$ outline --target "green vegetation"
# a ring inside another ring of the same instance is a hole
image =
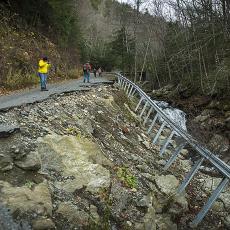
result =
[[[201,0],[195,1],[183,0],[173,1],[169,0],[165,5],[160,3],[161,7],[156,6],[157,11],[146,10],[143,14],[140,11],[139,22],[136,21],[134,10],[124,4],[117,6],[117,2],[105,1],[105,5],[104,16],[110,20],[110,13],[119,15],[120,27],[114,31],[109,41],[99,38],[95,46],[86,47],[88,60],[96,61],[96,64],[103,66],[106,70],[117,69],[128,72],[131,79],[134,80],[135,52],[137,53],[137,68],[138,73],[135,80],[140,81],[145,79],[139,72],[147,72],[151,86],[149,90],[160,87],[171,83],[175,85],[179,93],[184,90],[191,95],[196,94],[205,95],[222,98],[230,96],[230,55],[229,51],[230,37],[230,5],[228,0],[206,1]],[[168,4],[172,11],[174,16],[170,19],[170,15],[166,15],[166,12],[160,12],[160,8]],[[137,29],[137,36],[135,40],[134,27],[135,21]],[[165,20],[162,16],[166,16]]]
[[[81,10],[82,0],[23,0],[19,1],[13,0],[4,0],[0,5],[0,42],[2,59],[0,61],[2,67],[0,71],[1,76],[0,83],[6,87],[11,88],[36,84],[37,80],[35,76],[37,65],[37,59],[46,54],[51,59],[53,66],[50,76],[54,80],[58,79],[75,78],[82,74],[79,69],[80,61],[88,61],[108,71],[118,69],[129,74],[130,78],[137,81],[145,80],[140,73],[147,72],[150,85],[149,89],[160,87],[170,83],[176,84],[177,89],[186,89],[191,93],[221,97],[230,96],[230,55],[229,51],[230,37],[230,2],[225,0],[210,1],[196,0],[198,1],[178,0],[176,4],[169,4],[175,16],[170,20],[167,14],[167,20],[162,17],[165,13],[160,16],[162,12],[153,12],[149,9],[144,13],[140,12],[138,21],[136,11],[127,4],[122,4],[112,0],[84,0],[92,6]],[[80,15],[89,14],[92,20],[80,22]],[[139,73],[135,75],[135,62],[136,69]],[[80,29],[80,24],[86,27]],[[111,35],[111,28],[115,29]],[[85,11],[80,14],[79,10]],[[159,11],[161,7],[156,7]]]
[[[78,44],[80,37],[80,31],[78,25],[77,10],[75,1],[71,0],[61,1],[63,0],[20,0],[22,1],[9,0],[5,7],[7,7],[11,12],[15,12],[19,14],[22,20],[26,22],[28,26],[36,28],[40,31],[45,35],[46,35],[63,47],[69,47]]]
[[[25,186],[29,188],[30,189],[32,189],[34,187],[35,183],[33,181],[27,180],[25,184]]]
[[[217,21],[215,23],[199,19],[195,19],[197,23],[191,27],[184,27],[178,22],[168,22],[167,25],[165,44],[165,51],[164,56],[158,58],[156,62],[158,69],[157,74],[163,85],[169,82],[176,84],[181,83],[189,88],[194,92],[199,92],[202,94],[223,96],[228,94],[230,85],[229,79],[230,73],[230,56],[227,48],[230,41],[223,32],[222,24]]]
[[[124,183],[124,185],[132,189],[137,187],[137,179],[134,175],[133,176],[127,168],[123,167],[119,168],[118,167],[117,174],[118,178]]]
[[[92,48],[90,47],[86,47],[86,54],[87,58],[97,66],[101,66],[108,71],[113,70],[111,69],[117,68],[121,70],[131,72],[133,68],[134,62],[134,41],[132,37],[128,32],[125,27],[121,27],[123,28],[114,31],[113,36],[111,40],[105,43],[104,41],[98,42],[97,45]]]
[[[52,64],[52,67],[49,74],[49,82],[54,81],[71,78],[78,78],[82,73],[79,63],[82,38],[78,24],[77,11],[75,1],[71,0],[64,1],[56,0],[26,0],[18,1],[10,0],[0,4],[0,41],[1,67],[0,72],[1,76],[0,81],[1,86],[10,89],[16,89],[33,85],[38,84],[39,78],[36,76],[38,60],[43,56],[48,56]]]
[[[121,70],[131,72],[133,64],[134,64],[134,51],[135,53],[134,46],[134,41],[130,34],[128,32],[125,27],[123,27],[117,31],[115,31],[114,36],[112,42],[108,45],[111,47],[110,52],[110,56],[111,54],[114,58],[114,65],[121,69]]]

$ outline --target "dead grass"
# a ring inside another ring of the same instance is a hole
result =
[[[39,77],[37,75],[33,74],[28,74],[30,73],[25,74],[21,73],[23,72],[19,70],[18,72],[13,72],[13,74],[10,70],[6,78],[5,85],[7,89],[17,89],[24,88],[26,87],[35,85],[39,83]]]
[[[49,73],[49,81],[51,82],[62,81],[68,79],[76,79],[80,77],[81,73],[77,59],[74,63],[73,63],[71,54],[66,50],[61,51],[57,45],[37,31],[25,25],[17,15],[13,15],[0,5],[0,67],[0,87],[9,90],[19,89],[36,85],[39,83],[39,77],[37,77],[37,67],[39,59],[44,56],[47,56],[52,64],[52,67]]]

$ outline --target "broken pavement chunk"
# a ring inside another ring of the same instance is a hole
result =
[[[12,134],[16,132],[20,131],[20,128],[16,126],[12,125],[10,125],[0,124],[0,138],[4,138],[8,137]]]

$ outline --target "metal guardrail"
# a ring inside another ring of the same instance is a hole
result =
[[[199,144],[197,140],[196,140],[184,130],[173,122],[151,99],[146,93],[130,80],[122,76],[121,74],[115,73],[117,77],[119,86],[127,93],[128,97],[133,97],[136,93],[140,98],[140,99],[135,109],[135,113],[141,110],[139,117],[143,119],[143,124],[145,125],[149,119],[150,115],[154,113],[154,117],[147,131],[149,135],[158,120],[161,125],[153,139],[151,143],[156,143],[160,135],[165,127],[170,127],[171,131],[170,135],[166,139],[161,147],[160,154],[162,157],[167,147],[174,135],[181,136],[182,142],[176,147],[174,152],[168,160],[164,166],[164,170],[167,170],[177,158],[182,150],[186,145],[190,145],[200,155],[200,159],[193,165],[189,173],[186,175],[184,180],[178,189],[178,194],[185,190],[186,187],[199,169],[204,161],[204,160],[208,160],[221,174],[224,178],[222,180],[209,198],[207,202],[200,211],[190,225],[193,226],[197,226],[203,219],[213,204],[222,192],[226,187],[229,182],[230,174],[230,166],[228,165],[203,146]],[[142,104],[144,106],[141,108]],[[146,115],[144,118],[144,113]]]

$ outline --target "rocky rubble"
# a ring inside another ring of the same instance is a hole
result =
[[[140,123],[140,119],[132,112],[135,105],[127,100],[126,96],[115,87],[103,86],[92,89],[88,92],[63,94],[35,104],[12,109],[4,113],[0,113],[0,123],[11,124],[20,127],[20,133],[11,133],[8,137],[0,138],[0,202],[9,208],[16,222],[23,221],[29,224],[32,229],[149,229],[189,229],[189,222],[199,210],[210,192],[208,185],[200,186],[212,178],[200,173],[194,184],[188,190],[188,194],[177,195],[176,190],[182,178],[189,169],[191,162],[182,155],[178,161],[166,172],[161,169],[176,143],[172,142],[163,159],[159,157],[159,146],[151,144],[151,139],[147,136],[145,128]],[[229,227],[229,218],[228,214],[229,206],[229,188],[218,201],[221,208],[221,213],[214,208],[200,225],[198,229],[216,229],[216,222],[220,228]],[[168,134],[167,130],[161,136],[162,141]],[[194,202],[199,195],[200,200]],[[186,150],[183,155],[187,155]]]
[[[176,107],[178,107],[187,113],[187,126],[190,133],[197,139],[226,162],[230,162],[230,148],[229,144],[230,134],[230,102],[228,98],[224,99],[216,99],[209,96],[195,95],[197,94],[193,92],[191,93],[188,88],[179,86],[168,85],[157,90],[153,90],[150,95],[155,99],[157,98],[169,102]]]

